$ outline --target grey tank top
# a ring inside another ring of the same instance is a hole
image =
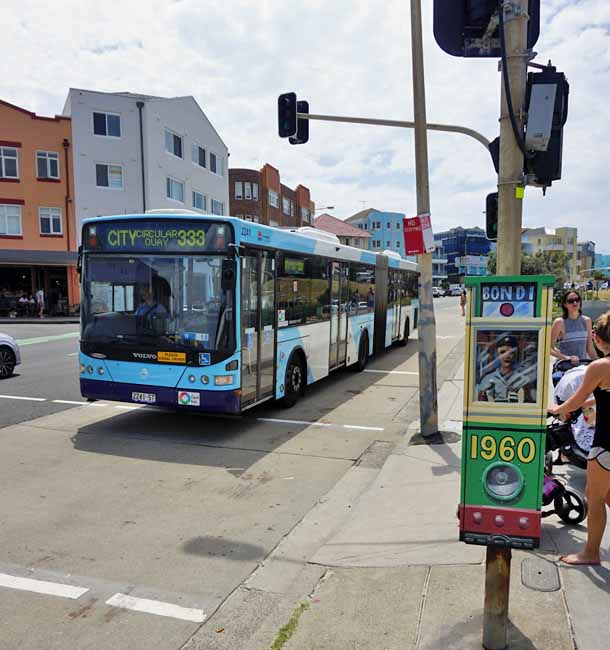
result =
[[[581,314],[577,319],[563,319],[565,332],[563,338],[561,339],[559,348],[562,354],[569,356],[576,356],[580,359],[588,359],[587,344],[588,336],[586,322]]]

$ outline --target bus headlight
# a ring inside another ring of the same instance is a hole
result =
[[[190,383],[194,383],[196,382],[196,378],[194,374],[193,376],[192,374],[188,376],[188,380]]]
[[[88,365],[86,369],[88,374],[93,374],[94,370],[92,365]]]
[[[86,369],[86,367],[82,362],[80,365],[80,372],[81,374],[85,373]]]
[[[97,371],[100,376],[103,376],[105,373],[105,371],[103,367],[98,367],[98,369]]]
[[[201,382],[204,384],[208,384],[209,382],[209,377],[204,375],[202,376],[201,377]]]
[[[220,386],[232,385],[233,383],[233,376],[231,375],[228,375],[224,376],[216,376],[214,377],[214,381],[215,385]]]
[[[482,479],[483,487],[488,496],[497,501],[510,501],[516,499],[522,491],[524,484],[524,479],[522,474],[518,467],[507,463],[499,462],[491,465],[484,471]]]

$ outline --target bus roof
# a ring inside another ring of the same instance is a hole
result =
[[[185,210],[156,210],[149,213],[121,214],[83,219],[82,226],[102,221],[158,220],[175,219],[199,221],[204,220],[211,220],[229,223],[234,226],[237,244],[251,244],[257,246],[275,248],[297,253],[314,254],[341,260],[367,263],[374,265],[376,256],[380,254],[310,236],[307,233],[250,222],[235,217],[198,213]],[[414,271],[418,271],[418,265],[411,261],[387,255],[388,267]]]

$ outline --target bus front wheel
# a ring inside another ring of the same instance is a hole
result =
[[[284,397],[282,400],[282,406],[289,408],[293,406],[304,393],[306,384],[305,363],[303,358],[299,354],[295,353],[290,357],[286,371],[285,378],[285,388]]]

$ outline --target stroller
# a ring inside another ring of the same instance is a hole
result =
[[[583,413],[583,409],[578,409],[564,420],[555,417],[547,426],[546,435],[545,473],[543,491],[543,506],[553,505],[552,509],[543,511],[542,517],[556,514],[566,523],[575,525],[586,519],[588,508],[586,498],[573,488],[567,488],[564,482],[552,474],[554,465],[569,464],[586,470],[588,453],[592,441],[594,421],[594,412]],[[556,384],[554,395],[556,403],[560,404],[573,394],[582,381],[585,365],[575,367],[570,364],[570,368]]]

